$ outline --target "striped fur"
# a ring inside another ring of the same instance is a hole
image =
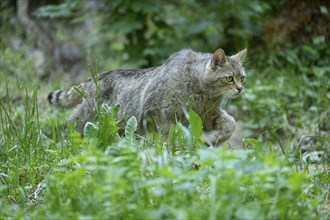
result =
[[[213,53],[204,53],[196,52],[190,49],[184,49],[175,53],[162,65],[146,69],[137,69],[115,70],[98,75],[97,83],[90,79],[81,84],[66,91],[55,91],[49,94],[48,99],[51,105],[66,108],[76,107],[68,120],[77,122],[77,127],[82,131],[86,123],[93,120],[97,117],[98,107],[102,105],[111,106],[120,105],[117,115],[117,124],[121,131],[124,130],[127,119],[133,116],[137,119],[139,132],[155,129],[160,132],[167,133],[170,129],[172,124],[180,121],[183,125],[188,126],[186,113],[191,109],[203,119],[203,137],[206,143],[213,145],[223,142],[230,137],[235,126],[235,119],[221,109],[222,103],[229,98],[237,97],[244,92],[244,86],[246,75],[240,59],[246,54],[246,49],[233,56],[226,56],[223,50],[219,49]]]
[[[84,83],[77,86],[72,87],[69,89],[64,91],[62,90],[57,90],[50,93],[49,92],[48,99],[49,103],[54,106],[64,108],[71,108],[77,106],[82,100],[82,96],[76,91],[78,90],[82,92],[84,91],[81,89],[85,87],[82,85],[86,84]]]

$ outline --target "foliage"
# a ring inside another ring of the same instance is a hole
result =
[[[61,169],[49,178],[44,207],[33,214],[33,218],[110,218],[145,218],[149,219],[178,218],[182,219],[191,218],[231,219],[278,218],[284,219],[289,218],[309,219],[317,217],[316,211],[310,208],[315,206],[316,200],[308,197],[303,189],[312,186],[304,172],[298,172],[288,166],[283,158],[277,158],[272,152],[262,152],[266,153],[252,162],[247,152],[240,152],[232,153],[225,150],[201,149],[192,155],[178,155],[168,161],[166,148],[158,149],[159,153],[155,155],[149,153],[148,146],[139,151],[140,145],[131,145],[116,146],[116,156],[110,150],[107,154],[95,149],[90,149],[84,154],[71,159],[69,163],[75,168],[71,172]],[[198,170],[194,169],[193,164],[198,164]],[[163,158],[158,157],[163,154]]]
[[[260,16],[269,8],[268,4],[256,1],[246,1],[241,4],[237,4],[233,1],[222,1],[221,4],[216,1],[203,2],[201,1],[185,1],[179,2],[175,1],[159,2],[156,4],[152,1],[147,2],[119,0],[121,1],[107,1],[103,12],[105,16],[103,29],[104,33],[108,36],[112,45],[108,50],[115,55],[117,54],[129,62],[133,61],[135,66],[151,66],[160,64],[171,53],[182,48],[189,47],[199,50],[203,48],[205,50],[211,51],[220,46],[226,49],[230,48],[231,52],[235,52],[248,45],[250,38],[260,34]]]
[[[79,3],[76,1],[70,1],[72,0],[61,3],[63,4],[55,5],[49,5],[42,7],[38,8],[34,13],[35,16],[38,17],[43,17],[56,18],[67,17],[72,16],[77,9]]]
[[[320,215],[315,211],[318,200],[309,196],[305,189],[313,190],[314,186],[311,180],[320,174],[307,174],[304,170],[297,171],[288,164],[284,156],[277,156],[270,150],[259,148],[263,143],[253,141],[256,148],[251,151],[228,152],[226,148],[220,149],[197,148],[193,151],[171,154],[167,144],[155,148],[135,141],[136,120],[132,117],[127,124],[125,138],[111,143],[100,143],[104,146],[108,146],[104,153],[103,147],[85,146],[83,152],[67,150],[71,149],[79,149],[84,142],[69,138],[58,149],[54,149],[52,154],[62,151],[70,154],[59,155],[60,159],[55,163],[47,160],[52,159],[45,157],[46,152],[41,150],[35,143],[31,145],[24,142],[16,148],[18,153],[20,148],[28,165],[25,170],[16,171],[20,177],[9,182],[11,173],[2,177],[5,184],[2,193],[10,191],[12,196],[17,195],[16,199],[22,201],[22,205],[27,203],[31,213],[31,218],[158,218],[209,218],[213,219],[224,218],[252,219],[257,217],[264,218],[296,218],[307,219],[316,218]],[[30,169],[34,167],[40,168],[44,172],[49,169],[42,167],[46,164],[51,167],[51,172],[46,181],[38,184],[37,189],[32,186],[42,180],[37,178],[40,172],[36,177]],[[7,162],[1,165],[13,166],[8,157],[12,150],[7,148],[4,155]],[[18,207],[5,206],[4,215],[8,216],[11,210],[19,210]],[[31,124],[37,126],[29,117],[28,111],[26,117],[29,121],[25,123],[26,128]],[[35,201],[31,195],[42,192],[46,193]],[[39,138],[34,134],[24,139],[30,142]],[[200,119],[195,116],[190,121],[191,125],[198,124]],[[41,200],[43,205],[34,211],[33,205]],[[187,138],[182,142],[183,146],[191,145],[191,141]],[[27,187],[23,180],[31,181],[31,187]],[[107,135],[101,130],[108,127],[99,127],[99,134]],[[95,137],[89,137],[88,142],[93,144]],[[40,127],[35,127],[34,131],[41,132]],[[15,217],[20,217],[22,213],[17,211]],[[15,165],[21,166],[22,160]],[[15,141],[6,139],[6,143]],[[40,141],[44,146],[47,141]],[[16,152],[16,159],[21,158]],[[53,144],[49,143],[48,151]],[[25,189],[19,186],[25,184]],[[6,113],[4,106],[2,112]]]
[[[58,128],[57,121],[54,119],[49,122],[53,131],[54,136],[50,138],[46,136],[41,127],[46,123],[39,118],[44,118],[39,115],[37,93],[39,88],[34,88],[31,98],[27,92],[25,97],[23,109],[15,108],[15,111],[11,110],[12,106],[8,105],[9,101],[5,102],[1,101],[0,112],[1,125],[0,133],[1,137],[0,142],[0,172],[1,188],[0,192],[1,196],[0,202],[1,206],[1,216],[8,216],[19,211],[20,207],[32,207],[40,202],[38,195],[43,188],[44,179],[53,168],[53,166],[74,153],[77,153],[77,149],[78,145],[66,142],[60,137],[55,134],[55,130]],[[64,120],[60,118],[57,120]]]
[[[94,7],[101,23],[101,32],[99,37],[103,40],[103,45],[111,45],[104,48],[102,52],[105,56],[115,57],[130,66],[148,67],[161,64],[172,52],[186,47],[190,47],[198,50],[202,49],[207,51],[211,51],[220,46],[232,53],[236,52],[249,45],[251,38],[260,36],[261,32],[261,17],[273,7],[270,3],[258,1],[243,1],[238,4],[234,1],[209,1],[205,2],[201,1],[160,1],[155,4],[153,0],[143,1],[136,0],[130,1],[124,0],[110,1],[100,1],[98,6]],[[88,21],[97,19],[92,10],[88,10],[81,1],[67,0],[61,4],[41,7],[35,13],[36,16],[49,18],[64,17],[75,17],[75,21]],[[77,13],[73,13],[76,9]]]
[[[323,170],[322,166],[312,173],[302,169],[296,169],[289,164],[285,155],[277,156],[272,150],[272,146],[265,148],[263,143],[253,139],[247,139],[247,143],[251,144],[251,150],[235,151],[231,152],[226,149],[211,149],[204,146],[194,144],[189,137],[200,134],[199,130],[200,118],[191,111],[190,120],[191,131],[178,123],[178,127],[186,132],[172,136],[173,143],[181,142],[182,149],[190,149],[190,151],[174,149],[170,142],[161,141],[162,145],[158,145],[158,139],[149,139],[144,143],[139,142],[135,134],[137,125],[134,117],[128,120],[124,137],[117,136],[116,141],[105,143],[108,127],[115,127],[115,121],[108,121],[109,126],[99,126],[97,136],[88,133],[86,141],[80,138],[68,127],[68,136],[64,142],[60,140],[55,142],[43,135],[38,116],[37,106],[34,98],[26,103],[25,119],[22,132],[16,133],[9,114],[3,104],[0,112],[2,125],[6,134],[2,150],[1,177],[3,185],[1,189],[1,204],[4,208],[1,213],[3,217],[10,216],[17,218],[24,217],[27,210],[32,218],[145,218],[149,219],[170,218],[253,219],[258,218],[285,219],[289,218],[306,219],[321,218],[321,213],[317,212],[319,197],[313,196],[309,193],[325,193],[321,189],[327,185],[330,170]],[[111,111],[105,111],[109,117],[113,118]],[[12,206],[12,201],[20,201]],[[199,135],[192,138],[198,140]],[[105,120],[101,116],[98,120]]]
[[[323,58],[330,55],[330,50],[323,36],[319,36],[310,44],[304,44],[299,46],[289,47],[276,51],[271,48],[266,57],[259,57],[267,62],[259,62],[255,63],[256,69],[247,71],[252,80],[248,80],[248,93],[244,96],[243,109],[248,114],[252,113],[254,116],[248,119],[248,127],[252,129],[261,130],[269,130],[273,128],[282,130],[282,134],[288,137],[301,132],[305,132],[306,128],[314,134],[318,134],[319,115],[323,112],[327,111],[330,104],[330,92],[328,83],[330,72],[330,61]],[[313,121],[313,124],[305,124],[306,120]]]
[[[247,92],[242,99],[234,100],[223,107],[235,115],[235,119],[244,121],[243,150],[227,151],[226,144],[221,148],[211,149],[206,147],[201,139],[202,129],[201,119],[192,111],[187,112],[188,128],[179,123],[173,125],[167,138],[155,132],[142,137],[136,134],[137,124],[135,117],[128,119],[125,131],[118,131],[116,120],[117,107],[97,106],[98,114],[96,120],[87,124],[84,131],[84,138],[74,130],[74,125],[65,121],[66,113],[49,108],[46,103],[47,92],[67,86],[71,80],[62,79],[56,70],[52,70],[53,76],[48,83],[36,75],[37,69],[31,54],[32,46],[25,43],[21,30],[9,22],[12,12],[7,1],[1,1],[1,35],[0,102],[0,219],[43,219],[100,218],[189,219],[193,218],[208,219],[329,219],[329,162],[326,156],[320,161],[311,160],[314,153],[323,152],[329,154],[330,150],[328,130],[329,92],[330,52],[326,36],[313,37],[309,43],[284,45],[280,48],[269,41],[259,45],[264,21],[271,13],[276,1],[219,1],[161,1],[157,4],[143,4],[139,1],[99,1],[102,7],[86,8],[82,1],[71,0],[39,9],[36,14],[42,18],[51,18],[56,22],[60,19],[81,22],[99,20],[103,28],[91,42],[89,50],[95,50],[96,42],[100,44],[95,53],[103,55],[100,61],[106,63],[110,56],[120,68],[157,65],[177,49],[188,47],[203,51],[210,51],[222,46],[226,51],[235,52],[245,47],[249,47],[247,70],[248,77]],[[308,144],[318,151],[304,153],[301,147],[307,139],[312,139]],[[91,69],[93,79],[96,84],[95,73]]]
[[[97,144],[98,145],[107,146],[116,142],[116,134],[118,130],[118,128],[116,124],[116,114],[118,110],[119,106],[113,106],[115,107],[111,108],[108,106],[102,106],[99,111],[98,114],[98,123],[95,124],[91,122],[89,122],[85,125],[83,135],[84,133],[84,136],[96,142]]]

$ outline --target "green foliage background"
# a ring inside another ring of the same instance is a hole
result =
[[[58,43],[72,40],[82,42],[86,63],[91,65],[82,77],[101,71],[119,68],[144,67],[159,65],[172,53],[182,48],[192,48],[197,51],[212,52],[221,47],[230,55],[244,48],[248,48],[248,55],[245,63],[248,77],[247,92],[241,99],[233,100],[224,107],[238,120],[244,122],[243,133],[243,150],[229,151],[226,144],[220,149],[208,149],[201,141],[201,120],[193,111],[189,112],[189,128],[179,123],[173,126],[168,138],[156,133],[141,137],[136,134],[136,118],[129,119],[123,136],[117,133],[116,118],[116,107],[100,106],[98,119],[86,126],[83,139],[74,129],[74,125],[65,121],[67,113],[49,108],[46,102],[48,92],[71,85],[79,80],[56,69],[49,68],[49,75],[39,75],[32,53],[36,48],[37,43],[30,40],[24,31],[24,26],[15,20],[15,6],[9,1],[1,1],[0,21],[1,25],[0,45],[1,55],[0,82],[0,219],[19,218],[28,219],[61,218],[170,219],[328,219],[329,215],[330,89],[330,66],[329,27],[305,22],[297,33],[286,29],[299,20],[308,20],[310,11],[287,7],[289,1],[138,1],[89,1],[67,0],[36,6],[29,15],[43,26],[51,25],[46,30]],[[322,1],[304,1],[305,6],[312,7],[318,19],[330,24],[329,4]],[[305,19],[287,20],[288,25],[280,26],[279,32],[272,32],[268,24],[276,29],[277,19],[291,9],[290,14],[298,12]],[[92,34],[85,35],[86,26],[91,27]],[[318,160],[312,159],[314,153],[322,155]],[[46,62],[54,62],[50,56]],[[73,36],[77,30],[82,33]]]

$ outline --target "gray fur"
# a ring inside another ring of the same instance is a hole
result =
[[[220,49],[213,54],[195,52],[189,49],[184,49],[172,55],[162,66],[147,69],[125,70],[117,70],[99,75],[99,103],[111,106],[119,103],[121,107],[117,116],[121,127],[125,127],[125,119],[135,116],[139,124],[139,130],[147,130],[151,128],[148,118],[154,122],[157,130],[164,133],[168,132],[171,125],[177,121],[188,124],[184,113],[192,109],[202,118],[204,127],[203,137],[206,143],[213,145],[226,141],[231,135],[235,126],[235,120],[220,108],[222,102],[228,98],[235,97],[242,94],[245,80],[241,83],[241,77],[246,77],[244,70],[240,61],[246,55],[246,49],[231,57],[225,55],[224,51]],[[82,98],[76,90],[72,88],[66,91],[56,91],[49,94],[49,103],[62,107],[70,107],[78,105],[69,119],[79,122],[81,126],[94,119],[95,115],[96,86],[91,79],[77,86],[81,90],[86,98]],[[233,76],[233,82],[229,82],[231,78]]]

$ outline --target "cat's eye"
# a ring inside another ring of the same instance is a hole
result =
[[[241,76],[241,82],[243,82],[247,79],[246,78],[245,76]]]
[[[227,76],[226,79],[228,82],[233,82],[234,80],[233,76]]]

